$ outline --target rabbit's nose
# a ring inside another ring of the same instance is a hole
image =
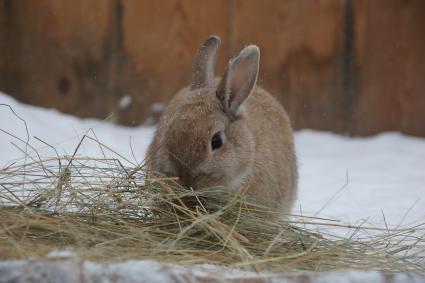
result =
[[[196,177],[196,175],[191,172],[186,171],[182,171],[179,175],[179,178],[178,182],[183,186],[188,188],[190,187],[194,188],[194,181]]]
[[[179,176],[178,183],[182,185],[183,187],[188,188],[193,187],[193,185],[192,178],[185,177]]]

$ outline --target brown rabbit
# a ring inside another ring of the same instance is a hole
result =
[[[286,111],[268,92],[256,85],[259,66],[260,51],[256,45],[249,45],[242,50],[239,55],[229,61],[227,69],[221,80],[214,80],[214,68],[217,50],[220,44],[220,38],[213,36],[205,41],[198,52],[193,67],[191,85],[180,91],[170,102],[160,120],[156,134],[148,150],[147,167],[149,171],[160,172],[168,176],[177,176],[181,184],[195,189],[216,186],[224,186],[230,190],[245,189],[247,193],[261,204],[273,208],[278,208],[289,213],[295,197],[297,185],[297,169],[294,149],[292,128]]]

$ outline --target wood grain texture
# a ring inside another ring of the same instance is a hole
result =
[[[353,106],[356,110],[350,133],[368,135],[384,131],[391,131],[398,130],[408,134],[425,136],[425,2],[420,0],[399,0],[387,1],[383,0],[373,1],[362,0],[353,2],[355,11],[355,59],[358,75],[358,91]]]
[[[295,0],[287,1],[271,0],[267,1],[253,0],[244,1],[240,0],[236,3],[234,19],[237,50],[249,42],[257,43],[261,49],[260,83],[281,101],[287,109],[294,124],[295,128],[310,128],[342,132],[344,128],[343,119],[339,119],[342,115],[342,96],[340,71],[341,27],[341,8],[340,1],[321,1]]]
[[[123,113],[122,122],[136,121],[138,123],[154,114],[150,108],[153,102],[167,103],[179,90],[190,83],[192,63],[198,48],[209,35],[216,34],[222,38],[222,45],[219,50],[219,54],[216,69],[223,69],[224,59],[227,55],[228,20],[226,0],[211,1],[203,0],[191,0],[185,1],[175,0],[142,1],[134,0],[123,1],[125,12],[123,24],[123,45],[127,59],[125,68],[126,74],[126,85],[135,84],[134,91],[127,93],[133,97],[134,103],[127,113]]]
[[[182,87],[189,83],[192,61],[199,46],[210,34],[218,34],[222,39],[216,70],[218,77],[222,74],[228,59],[249,43],[257,44],[261,49],[261,61],[259,82],[285,105],[296,129],[309,128],[353,135],[369,135],[383,131],[396,130],[415,135],[425,136],[425,37],[425,3],[421,0],[319,0],[219,0],[215,1],[199,0],[76,0],[72,1],[62,0],[0,0],[0,90],[13,95],[21,101],[41,106],[57,108],[61,111],[85,117],[105,118],[114,113],[112,121],[128,125],[137,125],[158,114],[152,106],[155,102],[166,103]],[[119,105],[124,96],[128,99],[128,105]]]
[[[6,67],[4,71],[5,75],[1,90],[12,94],[17,98],[27,103],[49,107],[54,107],[62,111],[84,116],[96,116],[107,113],[104,109],[107,101],[97,99],[96,81],[101,72],[102,66],[105,62],[103,41],[108,25],[108,18],[109,4],[105,1],[85,1],[45,0],[35,1],[22,0],[18,1],[2,1],[8,8],[0,10],[1,16],[7,23],[7,35],[10,41],[3,48],[6,52]]]

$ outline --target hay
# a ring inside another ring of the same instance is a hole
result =
[[[113,262],[128,259],[153,259],[162,262],[186,264],[211,263],[248,270],[277,272],[308,271],[330,271],[344,269],[372,269],[396,272],[425,272],[423,225],[401,229],[374,228],[361,225],[357,227],[345,225],[333,220],[297,215],[281,219],[278,212],[256,205],[241,192],[230,193],[222,188],[212,188],[196,191],[186,189],[178,185],[174,179],[159,176],[147,178],[142,165],[129,161],[89,135],[85,135],[72,156],[58,156],[51,158],[41,158],[37,151],[25,142],[25,148],[21,148],[25,158],[0,170],[0,259],[44,258],[52,249],[71,249],[82,258],[105,262]],[[102,157],[92,158],[79,155],[80,146],[88,140],[98,143]],[[328,233],[324,228],[344,228],[349,236],[343,237]]]

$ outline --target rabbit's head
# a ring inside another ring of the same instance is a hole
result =
[[[244,118],[244,104],[255,87],[258,73],[260,53],[258,47],[251,45],[243,49],[238,56],[229,61],[226,71],[221,79],[216,80],[214,76],[214,69],[216,54],[221,41],[218,37],[212,36],[204,42],[197,54],[193,65],[191,85],[180,92],[170,103],[161,119],[156,135],[150,149],[148,162],[150,170],[157,171],[169,176],[177,176],[181,185],[197,188],[213,186],[225,186],[231,189],[239,186],[252,170],[255,153],[255,142],[249,126]]]

